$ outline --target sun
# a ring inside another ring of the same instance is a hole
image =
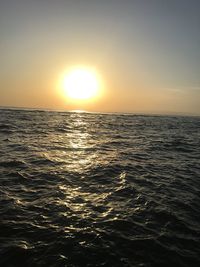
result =
[[[74,67],[64,75],[63,82],[63,86],[65,95],[70,98],[76,100],[86,100],[94,98],[98,95],[99,87],[99,82],[97,76],[97,74],[91,69],[90,69],[83,67]]]

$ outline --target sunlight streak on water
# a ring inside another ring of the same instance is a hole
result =
[[[0,266],[68,266],[72,267],[91,266],[114,266],[118,267],[145,266],[199,266],[199,236],[200,230],[198,222],[200,206],[199,193],[200,189],[199,178],[200,138],[199,134],[200,124],[199,118],[121,115],[27,111],[0,110],[0,149],[1,153],[0,164],[0,244]]]

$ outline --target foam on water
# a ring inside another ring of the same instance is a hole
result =
[[[97,114],[15,110],[0,110],[0,266],[28,266],[32,267],[39,266],[157,266],[199,266],[200,241],[200,181],[199,177],[200,141],[200,117],[141,116],[130,115]]]

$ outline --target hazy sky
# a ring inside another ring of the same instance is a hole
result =
[[[15,106],[41,108],[66,109],[85,109],[90,111],[119,112],[143,112],[170,113],[181,112],[191,114],[200,114],[200,0],[194,0],[44,0],[0,0],[0,106]],[[59,91],[58,82],[63,71],[73,65],[82,65],[94,67],[103,81],[103,93],[101,98],[85,103],[70,103],[67,98],[62,96]]]

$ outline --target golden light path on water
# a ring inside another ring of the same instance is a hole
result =
[[[5,246],[4,256],[0,263],[1,266],[15,266],[16,259],[18,266],[40,266],[63,266],[84,266],[133,266],[146,265],[159,266],[163,259],[163,255],[167,255],[164,260],[171,266],[179,266],[181,261],[185,262],[186,257],[174,259],[174,255],[179,255],[182,250],[186,251],[188,257],[187,266],[200,264],[193,264],[198,257],[198,241],[199,225],[196,219],[199,210],[198,194],[196,185],[197,167],[199,162],[198,151],[199,143],[198,134],[195,130],[199,123],[198,118],[186,117],[153,116],[114,114],[17,110],[0,110],[1,138],[0,146],[2,153],[0,162],[1,176],[1,224],[2,242]],[[181,237],[178,241],[175,232]],[[140,255],[138,262],[134,260]]]
[[[48,153],[48,158],[60,162],[65,163],[64,167],[67,171],[72,172],[82,173],[86,172],[99,164],[101,166],[105,165],[109,163],[108,157],[105,153],[101,154],[96,148],[100,144],[102,145],[108,141],[104,139],[100,140],[96,140],[92,133],[91,125],[83,119],[85,114],[81,112],[75,112],[74,115],[71,115],[72,122],[70,122],[70,129],[66,125],[66,133],[57,134],[53,133],[51,137],[50,135],[51,142],[57,143],[59,149],[55,150],[50,150]],[[115,158],[117,155],[117,151],[113,151],[109,153],[109,158]]]
[[[62,172],[66,172],[66,176],[71,173],[70,179],[79,179],[79,186],[70,186],[65,184],[64,176],[63,183],[59,184],[59,189],[65,196],[61,201],[59,198],[59,204],[65,206],[74,212],[78,213],[81,218],[92,218],[94,212],[91,208],[94,204],[98,205],[102,205],[106,198],[112,195],[110,191],[98,193],[85,192],[80,185],[80,178],[82,181],[83,188],[85,181],[88,183],[87,178],[93,171],[93,169],[98,168],[102,169],[110,164],[111,160],[117,159],[118,154],[116,150],[111,151],[108,153],[102,153],[95,148],[100,145],[105,146],[109,140],[103,139],[96,140],[94,135],[92,134],[91,125],[84,120],[84,114],[77,112],[72,115],[71,128],[64,135],[63,133],[50,136],[51,142],[58,145],[58,150],[51,150],[44,156],[48,159],[62,164]],[[105,206],[105,212],[101,213],[101,218],[107,217],[109,218],[114,209],[115,211],[125,204],[121,203],[114,203],[110,202],[106,208]],[[124,187],[126,183],[126,173],[122,172],[120,176],[116,179],[117,185],[117,190]],[[61,214],[64,216],[68,216],[68,212]],[[71,231],[68,226],[65,231]],[[98,179],[99,177],[94,176],[94,179]],[[92,181],[89,187],[93,186]],[[98,190],[102,190],[100,186]],[[82,199],[82,203],[80,203],[80,199]]]

